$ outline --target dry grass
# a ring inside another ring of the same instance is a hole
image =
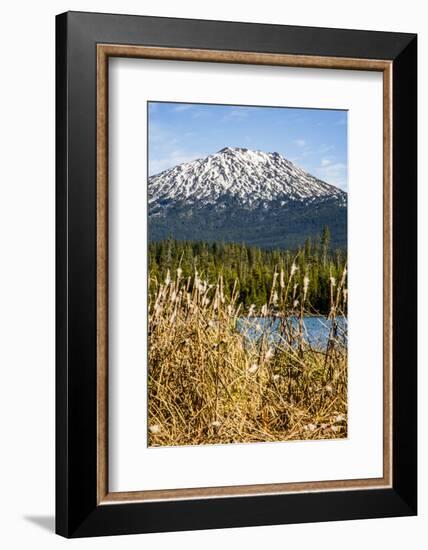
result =
[[[173,281],[169,274],[163,282],[151,281],[154,296],[149,307],[149,324],[148,429],[150,446],[167,446],[312,439],[343,438],[347,436],[347,352],[343,337],[344,326],[337,319],[346,300],[345,271],[340,281],[330,280],[331,311],[329,317],[330,331],[327,344],[321,349],[309,345],[305,332],[304,318],[307,313],[306,294],[309,282],[305,277],[301,286],[296,283],[294,268],[286,281],[283,273],[275,273],[269,302],[258,311],[253,308],[243,313],[235,289],[229,299],[224,296],[221,277],[211,286],[196,273],[193,278],[183,279],[179,268]],[[272,322],[279,328],[272,337]]]

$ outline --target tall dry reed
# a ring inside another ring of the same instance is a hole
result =
[[[342,313],[347,302],[346,268],[339,281],[330,277],[330,313],[325,319],[329,332],[327,340],[322,346],[310,341],[306,330],[305,319],[310,308],[306,298],[309,282],[307,275],[299,285],[296,273],[298,269],[294,263],[289,274],[275,272],[268,302],[258,309],[253,306],[244,312],[238,300],[238,281],[228,297],[224,292],[222,276],[212,284],[195,272],[193,277],[183,278],[180,267],[175,274],[168,273],[164,281],[151,280],[152,296],[149,306],[148,436],[150,446],[183,445],[312,439],[343,438],[347,436],[347,367],[346,322]]]

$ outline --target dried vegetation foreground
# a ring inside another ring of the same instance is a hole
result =
[[[180,267],[172,280],[169,273],[164,281],[151,280],[151,298],[149,308],[148,429],[150,446],[165,446],[342,438],[347,437],[347,368],[346,323],[343,313],[346,307],[346,268],[338,281],[330,277],[330,313],[325,319],[329,335],[322,346],[312,344],[306,332],[305,318],[313,312],[307,302],[308,277],[304,277],[298,284],[294,263],[289,273],[280,272],[274,274],[269,301],[258,310],[254,306],[244,313],[238,299],[238,282],[228,298],[225,294],[221,276],[213,285],[201,279],[197,272],[191,277],[183,278]]]

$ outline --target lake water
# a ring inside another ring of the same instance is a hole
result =
[[[237,322],[237,327],[239,331],[246,334],[247,338],[253,341],[261,337],[263,333],[267,330],[270,338],[274,341],[279,338],[279,330],[281,323],[281,319],[272,317],[262,318],[253,317],[251,318],[240,318]],[[304,318],[303,332],[305,336],[305,340],[313,347],[318,348],[325,348],[327,344],[332,324],[332,321],[323,316],[308,316]],[[338,334],[337,339],[346,345],[346,319],[343,317],[337,317],[338,327]],[[300,320],[296,317],[289,317],[287,321],[291,322],[294,329],[298,330]]]

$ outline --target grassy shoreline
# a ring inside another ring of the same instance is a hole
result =
[[[312,439],[347,438],[347,350],[338,334],[343,329],[336,320],[346,309],[346,267],[342,271],[339,278],[331,277],[329,292],[330,310],[328,315],[331,325],[330,333],[324,350],[314,349],[305,338],[304,317],[312,313],[307,300],[309,281],[307,276],[297,279],[297,266],[293,263],[288,274],[280,271],[274,273],[266,304],[245,311],[239,299],[239,282],[235,281],[232,290],[226,294],[221,275],[213,282],[203,280],[196,271],[191,277],[184,277],[180,266],[172,278],[170,271],[162,281],[152,276],[149,309],[148,435],[150,446],[168,446]],[[237,320],[245,316],[250,331],[252,317],[273,317],[281,319],[277,337],[273,342],[265,329],[249,343],[245,333],[237,330]],[[298,319],[298,324],[287,322],[290,315]]]

